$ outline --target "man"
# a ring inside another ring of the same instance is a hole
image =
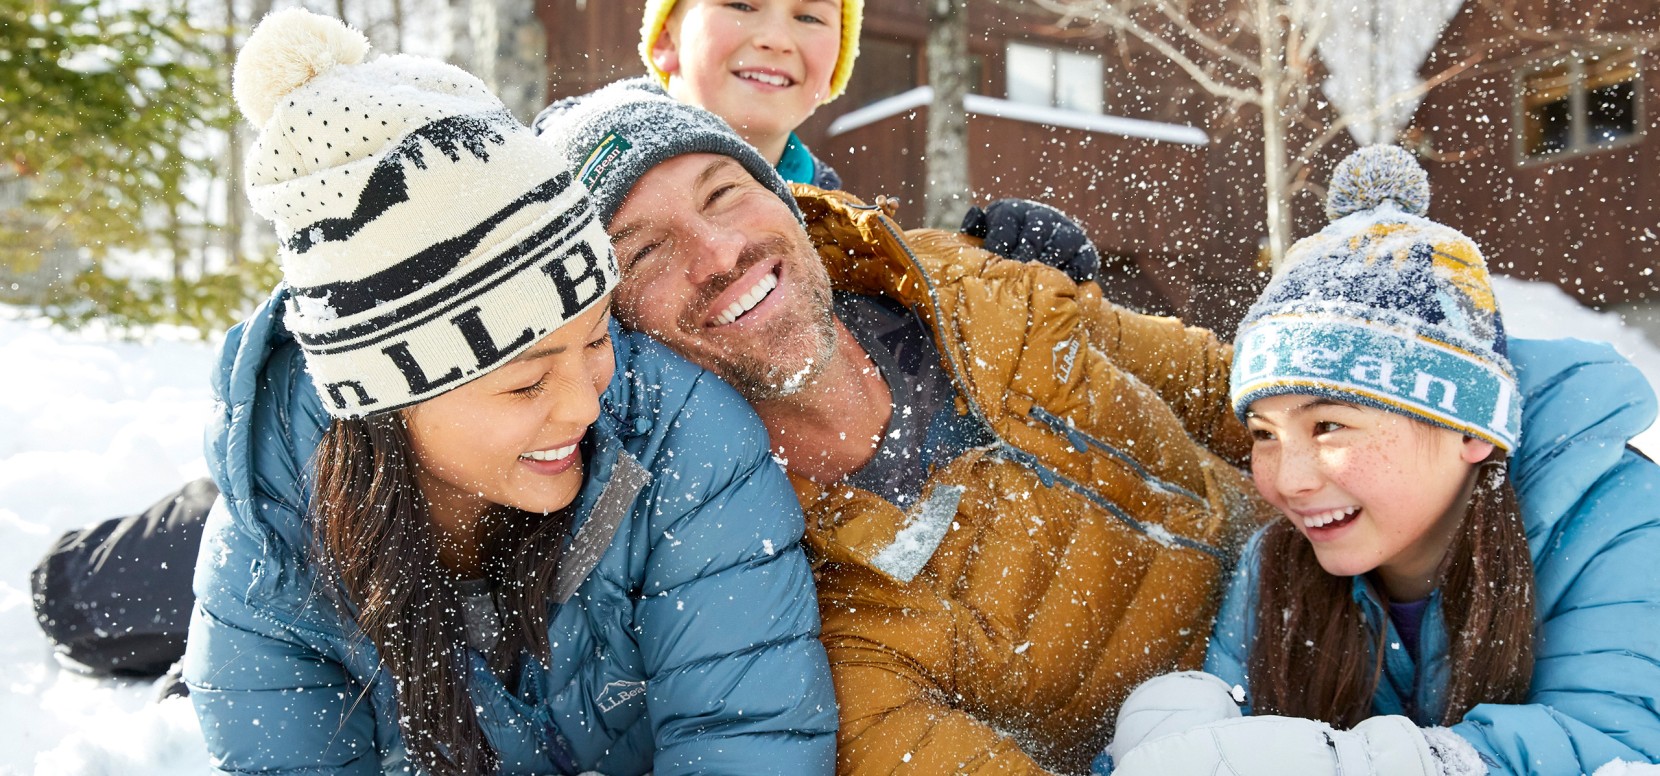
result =
[[[616,316],[734,384],[758,410],[803,502],[841,714],[840,764],[842,772],[1084,771],[1111,731],[1111,715],[1132,687],[1156,673],[1199,663],[1221,580],[1240,539],[1265,516],[1247,479],[1200,441],[1241,461],[1249,440],[1226,410],[1227,349],[1206,332],[1117,310],[1051,268],[1001,260],[959,234],[900,230],[886,214],[842,194],[785,185],[766,162],[709,115],[637,85],[618,84],[541,117],[537,125],[575,159],[608,227],[623,276],[613,302]]]

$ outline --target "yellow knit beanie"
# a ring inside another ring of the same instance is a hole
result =
[[[853,70],[854,63],[858,55],[864,0],[842,0],[841,41],[838,59],[831,77],[829,95],[821,104],[826,104],[834,100],[844,92]],[[642,23],[639,53],[649,72],[666,88],[669,82],[669,76],[657,68],[651,57],[653,48],[678,0],[647,0]]]

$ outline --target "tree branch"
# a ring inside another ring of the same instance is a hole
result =
[[[1172,61],[1211,94],[1243,104],[1257,104],[1260,100],[1260,93],[1234,86],[1217,78],[1203,68],[1198,62],[1106,0],[1034,0],[1039,6],[1062,15],[1062,23],[1069,24],[1076,20],[1128,33]],[[1095,13],[1091,19],[1080,14],[1079,8],[1094,9]]]
[[[1158,0],[1155,7],[1180,31],[1191,40],[1205,50],[1238,67],[1254,78],[1261,77],[1257,65],[1227,44],[1209,34],[1192,22],[1188,12],[1166,0]]]
[[[1472,67],[1486,57],[1479,53],[1470,56],[1463,61],[1450,66],[1415,87],[1397,92],[1371,109],[1353,116],[1339,115],[1322,134],[1309,142],[1293,161],[1294,169],[1298,169],[1312,161],[1313,157],[1328,143],[1355,121],[1373,118],[1385,110],[1409,99],[1420,96]]]

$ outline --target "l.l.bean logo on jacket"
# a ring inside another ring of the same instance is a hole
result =
[[[1064,383],[1068,381],[1075,364],[1075,360],[1079,347],[1078,341],[1070,338],[1057,343],[1052,347],[1053,366],[1058,382]]]
[[[596,704],[602,713],[608,713],[631,700],[643,695],[646,691],[646,682],[640,681],[617,680],[607,683],[595,700]]]

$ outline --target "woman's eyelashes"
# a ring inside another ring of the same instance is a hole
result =
[[[532,384],[508,391],[512,395],[524,397],[532,397],[540,395],[546,388],[548,378],[550,373],[545,373]],[[586,346],[589,350],[598,351],[607,348],[611,343],[612,337],[608,328],[604,334],[589,342]]]
[[[547,374],[545,372],[535,383],[516,389],[509,391],[513,395],[527,398],[539,395],[545,390],[547,378]]]

